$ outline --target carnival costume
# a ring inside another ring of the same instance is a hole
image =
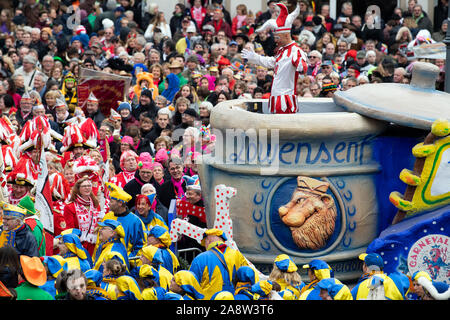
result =
[[[293,40],[291,43],[279,48],[274,57],[268,57],[259,55],[252,51],[246,50],[242,50],[242,57],[250,63],[274,69],[274,73],[270,97],[269,98],[269,111],[277,114],[296,113],[298,109],[297,102],[297,81],[299,73],[307,70],[307,57],[305,53]],[[280,13],[276,19],[271,19],[265,22],[262,27],[256,31],[259,32],[268,29],[273,29],[275,34],[280,33],[290,33],[293,22],[300,12],[300,8],[298,4],[293,12],[289,14],[287,7],[281,3],[276,4],[280,9]]]
[[[117,237],[113,237],[109,239],[99,243],[93,255],[94,259],[94,264],[93,269],[103,272],[103,262],[107,261],[105,257],[113,257],[118,260],[123,264],[127,266],[127,271],[130,271],[130,266],[124,240],[125,232],[121,223],[115,220],[107,219],[97,224],[101,227],[108,227],[116,231]]]
[[[205,231],[204,238],[202,241],[202,246],[204,243],[205,237],[209,235],[216,235],[222,238],[223,241],[216,241],[210,244],[206,251],[201,253],[195,257],[189,269],[194,273],[199,281],[204,293],[206,301],[210,299],[214,293],[225,290],[234,293],[234,287],[232,281],[238,268],[248,264],[244,257],[240,252],[229,247],[223,242],[227,240],[225,233],[221,230],[217,229],[210,229]]]

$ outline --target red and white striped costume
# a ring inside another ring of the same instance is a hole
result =
[[[279,114],[288,113],[296,113],[298,109],[297,102],[297,82],[300,72],[307,69],[306,55],[299,45],[293,41],[289,44],[278,49],[275,57],[267,61],[267,68],[272,62],[274,66],[270,66],[274,69],[273,80],[271,90],[271,95],[269,99],[269,110],[273,113]]]
[[[242,57],[251,63],[259,65],[269,69],[274,69],[273,80],[271,90],[271,95],[269,98],[269,109],[271,113],[282,114],[287,114],[296,113],[298,109],[297,102],[297,81],[299,73],[307,71],[307,54],[293,41],[288,44],[279,48],[274,57],[268,57],[259,55],[246,49],[242,50]],[[276,19],[273,18],[266,21],[263,25],[257,32],[268,29],[273,29],[275,34],[290,33],[293,21],[300,14],[300,9],[298,4],[293,12],[289,14],[287,7],[282,2],[275,5],[280,8],[280,12]]]

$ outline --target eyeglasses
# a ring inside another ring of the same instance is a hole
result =
[[[319,57],[316,56],[308,56],[308,59],[317,58]]]
[[[88,185],[80,185],[80,188],[90,188],[93,186],[90,184]]]

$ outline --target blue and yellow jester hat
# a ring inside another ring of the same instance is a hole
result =
[[[144,278],[150,278],[159,284],[160,277],[159,276],[159,272],[152,266],[145,264],[138,267],[139,272],[138,270],[139,277]]]
[[[142,300],[141,290],[140,292],[139,286],[135,279],[130,276],[124,275],[117,278],[116,283],[117,288],[120,290],[121,294],[119,294],[118,299],[119,300]]]
[[[82,245],[80,239],[76,234],[72,233],[67,233],[69,234],[61,234],[62,242],[66,245],[70,252],[74,253],[76,256],[83,260],[88,259],[88,255],[87,255],[86,251]]]
[[[166,292],[164,288],[160,287],[154,287],[150,288],[145,288],[142,292],[142,299],[145,300],[167,300],[165,297]],[[182,299],[178,299],[176,300],[180,300]]]
[[[161,300],[184,300],[182,296],[176,293],[172,292],[166,292],[164,295],[163,299]]]
[[[126,192],[121,188],[114,184],[109,182],[105,182],[105,184],[107,187],[110,193],[109,195],[111,200],[112,199],[125,203],[126,203],[132,199],[132,196]]]
[[[252,285],[251,290],[252,293],[255,293],[260,295],[261,296],[266,296],[272,291],[273,287],[272,281],[268,280],[262,280]]]
[[[193,272],[185,270],[183,270],[176,272],[173,279],[187,294],[198,300],[200,300],[204,298],[203,292],[197,279]]]
[[[254,270],[254,269],[248,266],[242,266],[240,267],[239,267],[236,273],[236,278],[237,278],[239,282],[244,282],[249,283],[252,285],[256,283],[257,281],[257,275]]]
[[[125,257],[124,257],[120,254],[114,251],[108,251],[104,256],[104,262],[115,259],[116,260],[120,262],[121,264],[126,265],[126,262]]]
[[[425,271],[417,271],[412,274],[411,278],[414,282],[414,280],[417,281],[420,277],[424,277],[430,281],[432,281],[431,276]]]
[[[67,229],[62,231],[61,234],[55,237],[57,239],[63,236],[64,235],[69,234],[73,234],[79,237],[81,237],[82,233],[81,230],[74,228],[70,228],[72,229]]]
[[[125,237],[125,233],[124,229],[122,225],[119,221],[111,219],[106,219],[102,221],[100,221],[98,222],[98,226],[103,227],[108,227],[116,231],[117,235],[122,239]]]
[[[204,246],[205,246],[205,238],[210,235],[213,235],[218,236],[222,238],[224,242],[228,240],[224,231],[216,228],[211,228],[213,229],[208,229],[204,231],[203,237],[201,241],[201,245]]]
[[[94,269],[89,269],[84,273],[88,281],[88,286],[95,286],[99,287],[103,279],[103,275],[102,272],[99,271]]]
[[[216,292],[211,298],[211,300],[235,300],[234,296],[231,292],[227,291],[218,291],[220,292]]]
[[[45,256],[41,257],[41,259],[45,265],[47,265],[48,270],[54,278],[57,278],[59,274],[63,271],[67,271],[68,269],[67,261],[62,257],[58,255],[55,255],[51,256]]]
[[[287,288],[285,288],[285,289],[278,292],[278,293],[283,299],[284,300],[296,300],[295,293],[294,295],[293,291]]]
[[[317,284],[318,288],[328,291],[328,293],[333,299],[334,300],[353,300],[353,298],[349,290],[345,290],[344,284],[340,284],[336,282],[334,278],[327,278],[320,280]]]
[[[303,265],[303,268],[308,268],[312,269],[317,279],[320,280],[332,277],[333,276],[333,272],[331,268],[325,261],[317,259],[314,259],[308,264]]]
[[[152,245],[148,245],[142,249],[142,255],[148,259],[152,263],[157,264],[161,264],[164,262],[163,259],[162,253],[160,249]]]
[[[294,272],[298,270],[297,266],[295,264],[291,258],[286,254],[282,254],[278,256],[277,256],[274,262],[278,269],[279,269],[284,272]]]
[[[170,235],[166,228],[165,228],[161,226],[155,225],[148,231],[147,232],[149,236],[154,236],[154,237],[159,239],[167,248],[170,247],[171,243],[171,240]]]
[[[1,202],[0,205],[3,210],[3,216],[5,217],[16,218],[22,220],[24,219],[27,214],[27,210],[22,208],[15,205],[9,204],[5,202]]]

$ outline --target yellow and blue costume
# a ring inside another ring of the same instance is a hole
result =
[[[124,275],[117,278],[117,284],[116,284],[119,292],[117,298],[117,300],[142,300],[142,295],[139,287],[138,284],[134,278],[130,276]]]
[[[223,291],[228,291],[234,293],[233,279],[236,275],[236,272],[241,266],[248,265],[247,261],[240,252],[229,247],[224,243],[227,239],[223,231],[215,228],[206,230],[203,236],[202,245],[204,245],[205,238],[210,235],[220,236],[224,241],[216,241],[208,245],[207,251],[203,252],[196,256],[192,262],[189,270],[193,272],[199,280],[205,296],[205,300],[209,300],[216,292]]]
[[[211,300],[235,300],[234,295],[231,293],[227,291],[222,291],[215,293],[211,298]]]
[[[328,291],[328,293],[334,301],[335,300],[353,300],[353,298],[349,289],[345,285],[337,283],[336,282],[334,278],[328,278],[320,280],[317,284],[317,288]]]
[[[242,266],[237,270],[236,275],[237,282],[235,286],[234,299],[237,300],[257,300],[258,297],[254,295],[251,291],[251,287],[257,282],[258,277],[254,269],[248,266]]]
[[[251,292],[255,294],[255,300],[269,300],[270,296],[269,295],[270,293],[273,289],[273,282],[270,280],[262,280],[252,285],[251,290]]]
[[[179,261],[176,255],[170,250],[171,240],[168,230],[163,227],[159,226],[153,226],[148,232],[148,237],[152,236],[160,240],[162,244],[155,244],[154,246],[158,247],[161,251],[163,262],[162,266],[166,269],[173,274],[175,273],[179,266]]]
[[[86,294],[90,296],[94,297],[95,300],[111,300],[111,298],[107,291],[101,287],[103,281],[103,277],[102,273],[97,270],[93,269],[90,269],[84,273],[87,279],[87,290]]]
[[[80,240],[79,235],[81,235],[81,231],[77,229],[69,229],[64,231],[54,239],[61,239],[62,241],[69,250],[70,251],[62,255],[62,258],[64,258],[68,265],[68,269],[80,269],[83,273],[88,270],[92,268],[93,264],[92,259],[88,252],[82,245]]]
[[[364,300],[368,298],[371,288],[382,285],[384,288],[384,295],[386,300],[404,300],[409,287],[409,281],[407,277],[399,274],[394,274],[392,278],[383,272],[382,270],[384,263],[382,257],[375,253],[363,253],[358,257],[363,261],[370,271],[369,274],[365,275],[365,279],[359,282],[352,288],[351,292],[354,300]]]
[[[68,270],[68,265],[64,258],[60,256],[56,255],[54,256],[45,256],[41,257],[42,262],[47,268],[47,281],[44,285],[39,287],[48,292],[54,297],[58,294],[55,285],[56,279],[63,270],[66,271]]]
[[[113,257],[119,260],[123,264],[127,265],[127,270],[131,269],[130,268],[127,252],[124,241],[125,232],[120,222],[115,220],[107,219],[97,223],[99,227],[107,227],[111,228],[116,231],[117,237],[114,237],[99,244],[94,252],[94,264],[93,269],[103,272],[103,263],[107,261],[106,257]]]
[[[116,220],[120,222],[124,230],[124,241],[129,257],[133,257],[138,255],[140,250],[146,245],[145,226],[141,219],[135,214],[131,212],[127,208],[126,212],[120,215],[118,215],[113,212],[108,212],[103,219],[104,220],[110,219],[111,220]],[[110,198],[121,202],[126,203],[132,199],[132,196],[114,184],[106,182],[107,187],[110,192]]]
[[[117,285],[117,278],[120,276],[109,274],[111,275],[103,275],[103,278],[101,284],[100,282],[100,287],[107,292],[110,297],[111,300],[117,300],[116,289]],[[105,257],[104,257],[106,261],[113,259],[114,259],[114,254],[115,253],[111,252],[110,253],[105,255]]]
[[[149,260],[153,267],[158,271],[159,277],[159,286],[168,291],[169,289],[170,283],[173,277],[172,273],[162,266],[163,263],[162,250],[152,245],[148,245],[142,249],[142,255]],[[136,271],[133,270],[132,273],[134,275]]]
[[[176,272],[173,278],[176,284],[184,291],[183,300],[201,300],[205,297],[199,284],[195,274],[190,271],[184,270]]]
[[[142,291],[143,300],[164,300],[164,295],[167,291],[165,289],[159,286],[159,276],[159,272],[153,267],[149,265],[145,264],[144,265],[137,267],[139,271],[139,276],[142,282],[145,287]],[[158,285],[158,286],[152,286],[148,279],[155,281]]]
[[[164,296],[162,300],[184,300],[182,296],[176,293],[169,291],[171,292],[166,292],[164,295]]]
[[[324,261],[317,259],[313,259],[309,264],[303,265],[303,268],[307,268],[311,269],[314,274],[315,278],[307,285],[302,289],[299,300],[323,300],[320,296],[320,288],[317,287],[318,282],[324,279],[330,278],[337,284],[343,284],[339,280],[333,277],[333,271],[329,265]],[[347,286],[345,286],[346,290],[349,290]]]
[[[22,254],[29,256],[39,256],[38,246],[36,238],[31,231],[31,228],[24,223],[23,222],[27,213],[26,209],[21,208],[17,206],[9,204],[4,202],[0,202],[0,206],[2,207],[3,211],[3,216],[6,217],[18,219],[22,221],[17,227],[12,230],[2,230],[0,234],[0,247],[8,245],[13,247]]]

